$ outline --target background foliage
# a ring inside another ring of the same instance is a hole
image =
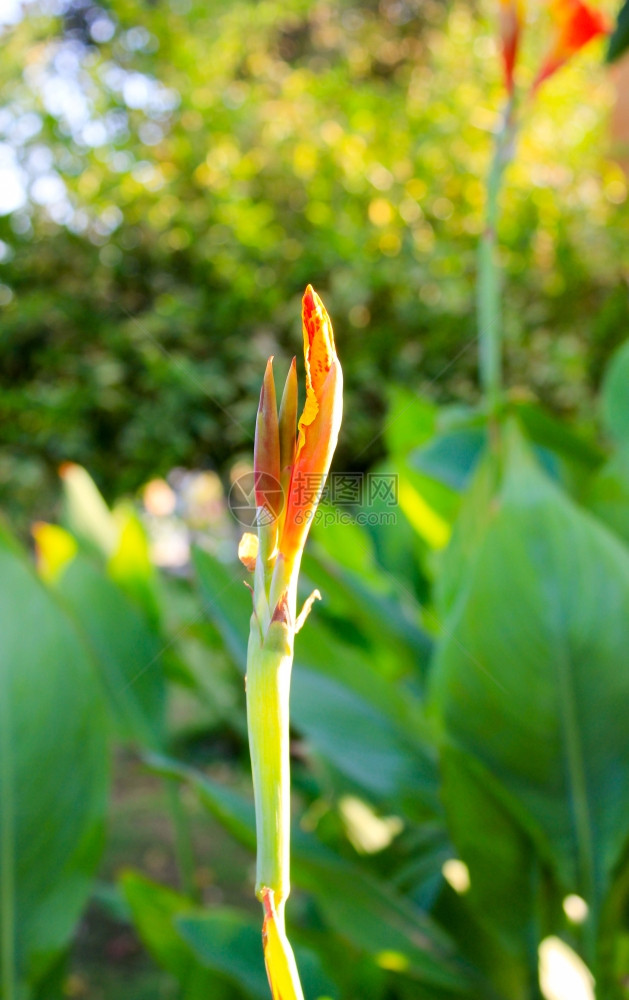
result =
[[[5,162],[19,168],[29,201],[7,188],[14,211],[0,218],[3,264],[1,489],[15,512],[21,504],[46,514],[57,464],[69,459],[86,463],[110,498],[178,465],[223,468],[236,452],[248,452],[260,364],[273,351],[287,357],[299,349],[296,302],[308,280],[325,295],[345,350],[349,407],[340,462],[361,469],[383,452],[379,433],[389,379],[439,398],[472,401],[476,396],[474,296],[475,242],[481,226],[483,176],[501,96],[493,14],[438,2],[236,3],[179,1],[153,5],[118,0],[103,6],[83,2],[30,6],[26,17],[5,33],[0,126]],[[626,224],[626,180],[610,160],[606,120],[612,91],[590,52],[549,84],[528,116],[516,166],[509,173],[508,210],[502,232],[508,287],[508,365],[511,381],[538,395],[560,413],[588,418],[604,360],[620,340],[627,317],[623,234]],[[543,47],[543,29],[535,21],[527,36],[531,64]]]

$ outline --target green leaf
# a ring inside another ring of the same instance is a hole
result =
[[[471,477],[475,466],[486,444],[487,433],[484,427],[462,427],[453,431],[440,434],[412,453],[409,459],[412,468],[458,491],[463,490]]]
[[[399,386],[395,386],[389,389],[390,404],[385,423],[384,434],[387,450],[390,454],[405,456],[412,450],[431,438],[434,434],[438,412],[434,403]]]
[[[479,549],[467,590],[449,618],[434,666],[434,692],[443,727],[443,739],[496,779],[506,809],[535,846],[543,862],[551,867],[562,892],[576,892],[586,899],[596,920],[613,872],[629,835],[629,824],[623,804],[629,795],[629,731],[625,723],[629,704],[629,676],[625,670],[629,605],[629,553],[591,517],[581,511],[544,476],[515,432],[510,432],[505,483],[496,512]],[[448,801],[449,811],[467,808],[455,798]],[[488,840],[486,850],[491,854],[495,847]]]
[[[291,695],[291,710],[296,727],[305,735],[316,751],[342,773],[373,794],[386,800],[405,794],[414,794],[430,800],[433,809],[437,809],[434,762],[421,744],[414,747],[385,715],[346,687],[330,678],[299,665],[293,673]]]
[[[629,0],[625,0],[625,2],[621,8],[618,15],[616,26],[610,38],[606,59],[608,63],[616,61],[629,47]]]
[[[517,403],[514,408],[518,418],[527,433],[527,437],[537,446],[556,455],[566,461],[590,470],[595,469],[605,457],[602,451],[594,444],[580,436],[564,423],[549,414],[539,406],[529,402]]]
[[[355,642],[363,647],[372,649],[382,670],[390,677],[416,671],[418,663],[428,661],[432,643],[419,622],[419,607],[410,600],[394,578],[382,572],[374,561],[356,571],[345,567],[319,547],[310,545],[302,562],[302,574],[322,593],[323,601],[317,608],[318,615],[333,628],[338,622],[338,633],[346,640],[353,637],[350,626],[355,625]],[[369,547],[369,538],[362,530],[356,541],[362,552]]]
[[[462,503],[449,545],[442,555],[435,585],[435,597],[439,619],[443,621],[464,592],[475,558],[495,511],[494,501],[499,481],[499,461],[491,451],[487,451],[479,461],[472,481]]]
[[[260,1000],[268,1000],[269,990],[262,953],[261,934],[261,918],[259,922],[250,917],[244,917],[235,910],[223,907],[217,911],[195,916],[180,916],[176,922],[177,929],[202,967],[224,975],[246,990],[247,994]]]
[[[158,748],[163,740],[165,695],[163,664],[164,643],[122,591],[91,563],[85,556],[79,555],[64,570],[57,582],[56,589],[84,633],[98,665],[115,721],[125,738],[132,739],[147,747]]]
[[[109,575],[129,596],[146,616],[152,627],[158,627],[160,620],[160,606],[158,601],[156,572],[151,560],[149,542],[145,528],[132,505],[128,503],[122,503],[117,505],[114,511],[114,517],[118,534],[115,547],[110,556],[107,567]]]
[[[592,479],[584,499],[585,504],[612,530],[629,545],[629,448],[617,453]]]
[[[605,428],[617,445],[624,448],[629,447],[629,393],[627,389],[629,382],[629,340],[616,351],[606,371],[602,389],[602,415]]]
[[[444,745],[441,760],[443,782],[442,791],[450,832],[460,857],[468,867],[470,874],[470,890],[465,894],[482,924],[510,951],[526,956],[528,949],[528,934],[532,920],[534,893],[534,856],[531,841],[517,824],[501,800],[501,788],[491,774],[475,759],[450,742]]]
[[[66,463],[61,469],[64,493],[64,519],[69,529],[88,549],[106,557],[110,555],[115,548],[118,532],[114,518],[99,490],[87,471],[82,466],[72,463]]]
[[[105,711],[101,690],[89,655],[68,618],[38,580],[13,542],[0,530],[0,803],[0,937],[1,941],[0,978],[2,997],[12,1000],[45,975],[67,943],[90,891],[92,875],[101,851],[108,774]]]
[[[206,614],[216,625],[228,650],[239,668],[244,674],[246,667],[248,634],[252,607],[251,595],[244,586],[246,572],[242,566],[228,568],[218,560],[202,549],[196,548],[193,551],[193,562],[199,579],[203,609]]]
[[[446,935],[428,916],[388,885],[329,852],[318,849],[305,850],[296,844],[293,868],[295,884],[313,895],[327,924],[339,937],[370,956],[377,966],[398,971],[418,981],[455,990],[464,990],[467,983],[464,967],[455,959],[453,945]]]
[[[131,911],[134,924],[143,943],[157,962],[177,979],[185,993],[186,1000],[205,1000],[209,997],[223,997],[227,1000],[228,993],[222,989],[220,980],[214,972],[202,967],[179,930],[176,921],[184,916],[197,912],[189,900],[173,890],[154,882],[137,872],[127,871],[120,877],[120,886]]]

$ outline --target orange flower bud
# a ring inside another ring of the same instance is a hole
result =
[[[306,378],[306,401],[299,421],[296,450],[279,550],[287,564],[292,564],[300,555],[323,490],[337,441],[342,415],[342,373],[335,347],[331,322],[319,297],[309,285],[303,299],[302,313]]]
[[[533,84],[533,92],[548,78],[591,40],[596,37],[609,32],[610,26],[602,13],[588,6],[581,0],[550,0],[549,8],[554,27],[554,34],[551,44]]]

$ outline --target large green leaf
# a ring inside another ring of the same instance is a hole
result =
[[[494,499],[498,483],[499,462],[493,452],[487,451],[479,461],[469,488],[462,503],[449,545],[442,555],[434,590],[437,612],[440,622],[445,620],[457,600],[461,599],[482,540],[495,512]]]
[[[57,955],[67,944],[90,889],[92,873],[100,855],[108,774],[104,700],[91,658],[66,615],[34,575],[25,558],[4,533],[0,533],[0,935],[2,943],[0,967],[0,992],[4,1000],[28,997],[28,987],[47,974]]]
[[[532,842],[501,800],[501,790],[494,778],[477,760],[461,750],[452,742],[443,747],[442,758],[443,796],[446,803],[451,836],[456,844],[459,856],[466,864],[471,876],[469,889],[463,899],[486,932],[497,953],[489,964],[488,973],[497,988],[512,1000],[529,1000],[537,977],[537,957],[538,928],[535,921],[537,870]]]
[[[595,920],[629,833],[626,805],[629,795],[629,673],[626,669],[629,613],[629,555],[610,533],[580,510],[546,478],[514,431],[508,438],[509,457],[503,490],[471,571],[467,590],[450,615],[434,666],[435,698],[442,722],[444,740],[493,777],[505,807],[534,844],[542,860],[551,867],[563,892],[577,892],[589,902]],[[451,795],[446,806],[459,828],[465,823],[466,797]],[[490,854],[495,850],[488,827],[485,850]]]
[[[56,584],[60,596],[84,632],[100,670],[114,718],[122,734],[148,747],[158,747],[163,739],[165,688],[163,665],[164,643],[122,591],[80,553],[62,572]]]

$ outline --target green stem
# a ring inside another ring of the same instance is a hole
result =
[[[515,134],[514,109],[513,99],[509,99],[502,122],[495,138],[494,152],[487,180],[486,190],[487,194],[485,224],[478,248],[478,271],[477,304],[478,329],[480,341],[480,372],[481,384],[490,416],[495,419],[502,402],[502,335],[501,284],[499,267],[496,257],[499,214],[499,198],[505,169],[512,157],[512,151]]]
[[[247,713],[256,816],[257,846],[256,894],[261,900],[263,888],[273,890],[279,920],[283,927],[283,909],[290,890],[290,776],[289,741],[289,694],[293,652],[291,631],[288,625],[280,621],[271,622],[263,642],[258,619],[254,614],[252,620],[247,669]]]

